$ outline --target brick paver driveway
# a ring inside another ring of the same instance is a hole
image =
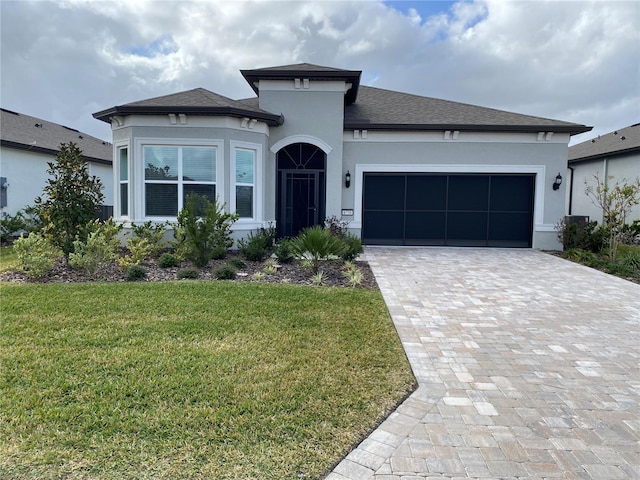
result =
[[[426,478],[511,478],[640,479],[640,286],[540,252],[529,250],[426,248],[368,248],[366,252],[419,384],[419,389],[328,476],[329,480],[359,479],[402,480]]]

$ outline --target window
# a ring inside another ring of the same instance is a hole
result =
[[[119,216],[129,216],[129,168],[128,147],[120,147],[118,150],[119,174]]]
[[[167,217],[175,217],[183,207],[186,198],[191,192],[207,196],[211,202],[216,199],[216,161],[217,151],[216,147],[190,146],[144,145],[143,154],[145,173],[145,208],[146,216]]]
[[[235,203],[235,212],[242,218],[254,218],[254,190],[255,168],[255,150],[237,148],[235,151],[235,192],[236,196]]]

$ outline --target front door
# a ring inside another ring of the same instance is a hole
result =
[[[302,229],[324,223],[325,187],[325,165],[326,157],[323,151],[314,145],[306,144],[291,144],[278,152],[277,157],[278,180],[277,185],[277,206],[276,215],[278,236],[283,237],[295,237]]]
[[[282,187],[281,192],[282,197],[280,201],[281,208],[280,215],[282,229],[280,235],[289,237],[297,235],[301,230],[319,223],[320,205],[320,181],[320,172],[314,171],[282,170],[280,174]]]

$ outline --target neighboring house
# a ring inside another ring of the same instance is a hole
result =
[[[189,192],[217,197],[241,217],[233,228],[236,239],[258,228],[276,224],[279,236],[295,236],[300,230],[334,216],[350,223],[350,229],[368,244],[413,245],[498,246],[560,248],[553,225],[565,214],[564,184],[558,192],[551,188],[558,173],[565,171],[569,136],[591,130],[586,126],[359,85],[362,72],[304,64],[240,71],[258,97],[235,101],[202,88],[117,106],[95,113],[94,117],[112,125],[115,163],[115,218],[125,221],[174,220]]]
[[[570,170],[569,185],[567,189],[567,211],[569,215],[588,216],[602,225],[603,217],[602,210],[594,205],[585,193],[586,183],[595,187],[596,182],[593,176],[597,175],[603,181],[613,186],[616,182],[633,181],[640,178],[640,123],[592,139],[575,145],[569,148],[568,165]],[[636,219],[640,219],[640,206],[636,206],[627,220],[627,224]]]
[[[2,202],[0,209],[3,215],[13,215],[28,206],[33,206],[35,198],[41,195],[49,177],[47,162],[53,161],[61,143],[74,142],[82,151],[87,161],[90,174],[100,178],[104,187],[104,207],[113,206],[113,183],[112,160],[113,148],[110,143],[88,135],[74,129],[2,108],[0,114],[0,167]]]

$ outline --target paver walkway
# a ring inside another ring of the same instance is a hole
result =
[[[326,480],[410,480],[431,478],[640,479],[640,286],[540,252],[530,250],[429,248],[368,248],[365,254],[375,274],[420,387],[391,416],[336,467]]]

